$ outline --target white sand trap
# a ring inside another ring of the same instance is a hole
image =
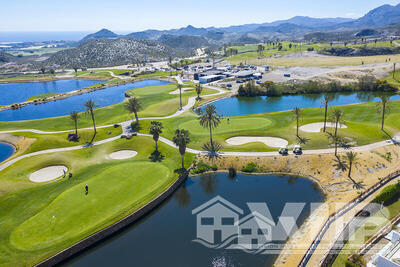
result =
[[[313,123],[301,126],[299,129],[304,132],[316,133],[321,132],[324,126],[324,123],[322,122],[318,123]],[[329,128],[334,128],[335,126],[335,124],[330,122],[327,122],[326,127]],[[348,128],[346,125],[342,124],[340,124],[338,128]]]
[[[187,87],[189,88],[182,88],[182,93],[184,93],[186,91],[191,90],[195,90],[191,87]],[[178,89],[176,90],[175,90],[169,93],[170,94],[175,95],[179,94],[179,89]]]
[[[136,151],[130,150],[122,150],[120,151],[114,152],[108,155],[108,158],[118,160],[128,159],[134,157],[138,154]]]
[[[40,183],[52,181],[57,179],[61,177],[66,173],[67,173],[68,169],[66,166],[58,165],[56,166],[52,166],[41,169],[35,172],[30,175],[29,180],[36,183]]]
[[[288,141],[284,139],[280,138],[272,137],[251,137],[242,136],[238,137],[235,137],[227,139],[226,142],[231,145],[241,145],[254,142],[260,142],[270,147],[277,147],[275,148],[285,147],[288,145]]]

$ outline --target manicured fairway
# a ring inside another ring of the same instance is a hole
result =
[[[261,151],[278,150],[270,148],[261,143],[253,143],[240,146],[231,146],[224,141],[228,138],[238,136],[262,136],[279,137],[288,140],[290,145],[298,142],[296,135],[296,125],[291,111],[273,113],[248,115],[247,116],[231,117],[229,121],[225,118],[219,127],[214,131],[213,138],[223,145],[223,150],[228,151]],[[339,129],[339,134],[345,137],[351,138],[357,146],[364,145],[383,140],[389,139],[388,135],[380,130],[381,116],[377,111],[376,103],[365,103],[334,107],[330,108],[329,113],[336,109],[344,110],[344,121],[348,127],[347,129]],[[163,136],[171,140],[176,128],[186,129],[192,132],[192,141],[189,147],[199,149],[201,149],[202,144],[209,140],[209,130],[200,127],[196,114],[184,114],[183,116],[162,121],[165,127],[162,137]],[[400,130],[400,101],[393,101],[391,111],[387,116],[385,125],[385,129],[388,134],[397,134]],[[331,147],[327,134],[319,133],[306,133],[300,131],[300,136],[309,139],[304,147],[306,149],[326,148]],[[323,109],[319,108],[303,110],[303,116],[300,122],[300,125],[317,122],[323,122],[324,118],[324,114]],[[147,121],[142,123],[143,132],[147,132],[149,122]]]
[[[144,87],[131,90],[129,92],[139,97],[142,103],[143,109],[139,114],[139,117],[167,116],[176,112],[179,107],[179,95],[172,95],[168,92],[176,90],[176,84],[168,84],[170,85]],[[69,130],[73,128],[70,120],[67,116],[54,118],[19,122],[0,122],[0,131],[4,130],[25,129],[33,129],[53,131],[65,130]],[[97,125],[105,125],[117,123],[132,119],[132,117],[125,109],[123,103],[116,104],[95,110],[95,116]],[[90,116],[82,116],[79,122],[79,127],[82,128],[91,127],[92,124]],[[196,92],[186,92],[182,94],[182,99],[183,105],[186,105],[189,97],[196,96]],[[206,95],[207,94],[216,93],[216,90],[208,89],[205,88],[202,94]]]
[[[88,235],[104,227],[136,210],[153,199],[170,185],[178,177],[174,172],[180,165],[180,156],[177,150],[161,144],[159,148],[165,159],[161,162],[153,163],[148,159],[154,148],[154,141],[147,137],[136,137],[131,140],[119,140],[96,147],[75,151],[44,155],[22,160],[11,167],[1,172],[0,179],[0,239],[0,265],[31,265],[44,259],[73,244]],[[33,172],[44,167],[59,164],[65,165],[74,174],[71,179],[66,178],[46,184],[36,184],[29,181],[28,176]],[[105,156],[113,152],[126,149],[138,151],[138,156],[127,160],[107,160]],[[187,167],[193,159],[193,155],[187,154],[186,163]],[[90,193],[86,196],[84,187],[88,183]]]

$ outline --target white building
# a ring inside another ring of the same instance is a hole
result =
[[[384,237],[390,241],[390,242],[383,247],[367,264],[367,267],[399,267],[400,265],[400,235],[397,231],[394,230]]]

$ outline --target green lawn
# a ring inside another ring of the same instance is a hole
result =
[[[136,137],[129,141],[125,139],[86,149],[75,151],[44,155],[22,160],[3,171],[0,176],[0,247],[0,266],[17,266],[32,265],[50,256],[118,220],[143,206],[167,188],[178,177],[173,171],[180,166],[180,153],[175,149],[160,143],[159,149],[165,157],[161,163],[153,163],[148,159],[154,148],[154,143],[151,137]],[[44,184],[35,184],[28,180],[29,174],[41,168],[58,164],[65,164],[74,175],[71,179],[65,178],[55,182]],[[131,159],[119,161],[105,159],[106,154],[122,149],[132,149],[138,152],[138,156]],[[187,153],[186,160],[187,167],[192,162],[193,155]],[[85,197],[84,190],[85,183],[89,185],[89,194]]]
[[[291,111],[282,112],[263,114],[257,114],[230,118],[230,123],[225,118],[219,127],[214,131],[213,138],[222,144],[225,151],[262,151],[277,150],[277,148],[270,148],[261,143],[252,143],[240,146],[231,146],[224,141],[228,138],[238,136],[267,136],[284,138],[291,144],[297,143],[295,124]],[[349,129],[340,129],[339,133],[343,136],[352,138],[358,146],[388,139],[388,136],[380,130],[380,114],[377,114],[376,103],[366,103],[334,107],[344,111],[344,120]],[[201,149],[202,144],[209,140],[209,130],[200,127],[196,114],[191,113],[182,115],[177,118],[162,120],[165,128],[162,136],[171,139],[176,128],[190,130],[192,142],[188,147]],[[300,131],[300,136],[308,139],[304,149],[310,149],[325,148],[330,147],[330,142],[326,134],[318,133],[304,133]],[[400,101],[393,101],[392,109],[386,120],[386,131],[391,134],[398,132],[400,128]],[[300,125],[316,122],[323,122],[323,110],[319,108],[307,109],[302,111],[304,115],[300,123]],[[149,121],[143,121],[142,126],[143,132],[148,133]]]
[[[63,93],[44,93],[46,94],[42,94],[29,97],[26,101],[31,101],[39,99],[42,99],[54,96],[63,95]]]
[[[142,103],[143,109],[139,114],[140,117],[166,116],[175,113],[179,107],[179,95],[171,95],[169,92],[176,90],[176,84],[167,84],[169,85],[142,87],[143,88],[137,88],[127,91],[131,94],[134,94],[139,97]],[[53,118],[27,121],[15,122],[0,122],[0,131],[4,130],[25,129],[35,129],[52,131],[69,130],[73,128],[70,120],[68,116]],[[124,107],[123,103],[117,104],[101,108],[95,110],[96,125],[108,125],[132,119],[132,116],[128,114]],[[79,128],[84,128],[91,127],[92,124],[90,116],[82,116],[79,122]],[[186,92],[182,94],[183,105],[186,105],[189,97],[197,95],[194,91],[192,92]],[[202,94],[206,95],[207,94],[215,93],[215,90],[205,88]]]

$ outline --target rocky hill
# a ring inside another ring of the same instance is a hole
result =
[[[163,35],[157,40],[160,42],[172,48],[181,50],[184,52],[189,53],[193,51],[195,49],[203,47],[208,47],[211,45],[210,44],[204,37],[194,36],[183,35],[179,36],[169,35]]]
[[[0,51],[0,63],[6,63],[10,62],[15,61],[15,59],[16,57],[11,55],[11,54],[6,53],[2,51]]]
[[[110,39],[117,38],[118,36],[118,35],[111,31],[107,29],[101,29],[101,30],[95,33],[91,34],[88,35],[83,38],[80,42],[82,43],[90,39],[108,38]]]
[[[120,39],[91,39],[79,45],[78,47],[61,51],[56,53],[44,62],[45,65],[57,66],[71,68],[75,66],[82,67],[104,67],[121,65],[134,63],[138,61],[142,61],[146,58],[149,61],[157,61],[167,59],[171,52],[175,52],[173,49],[159,42],[127,38]]]

